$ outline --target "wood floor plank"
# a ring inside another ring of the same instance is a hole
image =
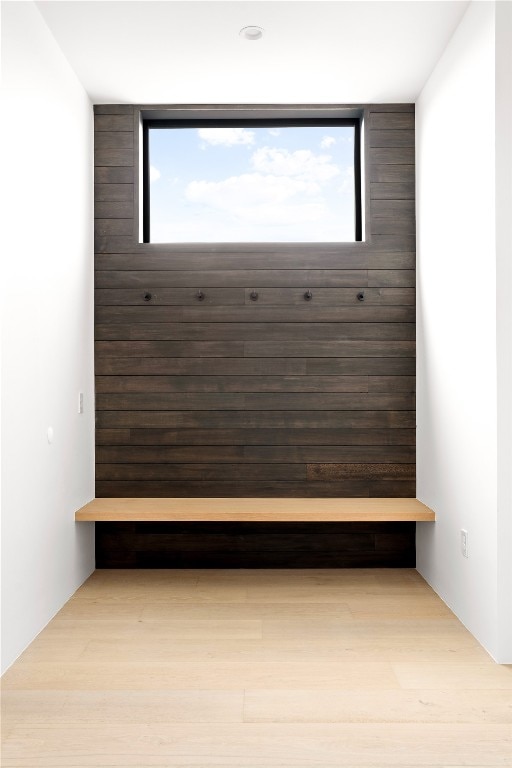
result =
[[[265,688],[360,689],[370,691],[377,689],[401,688],[390,663],[385,662],[367,662],[299,661],[278,662],[232,661],[180,661],[168,662],[154,661],[136,662],[130,661],[102,662],[97,656],[94,660],[77,662],[21,662],[16,664],[5,673],[3,680],[4,690],[157,690],[237,690],[249,688]]]
[[[249,690],[245,690],[244,711],[244,722],[287,722],[412,723],[500,723],[512,725],[512,709],[509,691],[483,691],[465,690],[462,696],[460,692],[431,690],[382,691],[373,698],[360,691],[284,690]]]
[[[220,620],[230,620],[235,612],[239,620],[262,620],[267,617],[304,618],[308,621],[317,618],[350,616],[348,606],[339,602],[331,603],[272,603],[225,603],[205,602],[201,603],[183,602],[152,602],[149,597],[147,602],[116,604],[115,614],[133,622],[138,620],[160,622],[170,621],[215,619]],[[102,602],[97,599],[81,599],[68,602],[58,615],[64,619],[84,623],[92,621],[109,621],[112,616],[111,604]]]
[[[146,721],[150,711],[152,723],[212,723],[243,722],[243,691],[202,690],[154,691],[78,691],[58,690],[54,691],[4,691],[2,697],[4,709],[3,722],[4,728],[23,725],[28,720],[36,726],[67,727],[75,725],[131,724],[135,725]]]
[[[414,569],[240,569],[95,571],[2,678],[2,767],[9,768],[337,768],[504,768],[512,766],[512,666],[497,665]]]
[[[200,640],[204,642],[219,640],[261,640],[263,631],[261,619],[251,619],[241,620],[236,618],[224,619],[184,619],[149,621],[140,619],[136,622],[128,620],[88,620],[85,626],[71,619],[57,619],[39,635],[38,642],[43,638],[49,644],[57,641],[66,642],[71,641],[79,635],[85,642],[107,640],[118,641],[120,635],[130,638],[130,641],[142,645],[147,642],[165,642],[170,644],[180,641]]]
[[[512,707],[512,665],[499,665],[491,663],[475,664],[456,664],[427,662],[421,666],[404,663],[395,663],[393,667],[403,688],[414,688],[458,690],[472,689],[477,690],[511,690],[510,701]]]
[[[433,743],[441,765],[457,760],[467,766],[505,764],[512,752],[512,734],[508,725],[497,724],[422,724],[420,732],[417,724],[363,723],[356,724],[322,723],[277,724],[256,723],[207,725],[209,724],[148,724],[135,732],[128,726],[103,725],[94,727],[94,735],[87,726],[47,729],[42,733],[35,729],[15,727],[8,732],[4,745],[5,766],[13,757],[46,760],[39,765],[95,766],[116,765],[135,766],[148,765],[183,766],[236,765],[244,768],[249,765],[271,766],[275,768],[292,764],[318,768],[329,763],[339,766],[380,766],[384,763],[403,767],[422,766],[432,761]]]
[[[258,640],[175,640],[171,643],[168,639],[158,639],[146,640],[143,645],[137,640],[120,641],[113,637],[91,640],[80,655],[80,661],[93,662],[97,657],[113,663],[158,661],[163,663],[200,661],[207,656],[213,661],[236,662],[306,662],[321,659],[326,661],[344,663],[351,661],[355,663],[373,662],[377,653],[384,662],[426,662],[447,663],[455,660],[466,663],[480,663],[486,661],[486,652],[479,646],[459,646],[445,638],[411,639],[406,642],[398,636],[381,642],[356,635],[327,639],[322,637],[294,638],[287,637]],[[44,650],[35,658],[45,660]]]

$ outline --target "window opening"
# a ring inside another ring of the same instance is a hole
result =
[[[203,119],[189,120],[147,119],[143,121],[143,241],[149,243],[225,242],[276,243],[305,242],[353,242],[362,240],[360,120],[356,118],[287,119]]]

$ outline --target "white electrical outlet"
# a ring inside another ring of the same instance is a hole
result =
[[[78,412],[79,414],[83,414],[84,410],[84,396],[82,392],[79,392],[78,401]]]
[[[463,556],[467,558],[468,558],[468,534],[467,530],[463,529],[461,529],[461,551]]]

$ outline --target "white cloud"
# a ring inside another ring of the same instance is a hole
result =
[[[321,148],[326,149],[336,144],[336,138],[331,136],[326,136],[322,138],[320,145]]]
[[[275,137],[280,135],[281,132],[280,129],[273,127],[275,128],[270,128],[269,127],[268,132],[270,135]]]
[[[254,143],[254,132],[241,128],[232,127],[228,128],[204,128],[198,129],[198,134],[200,138],[208,144],[225,146],[242,145],[250,145]]]
[[[332,158],[328,155],[316,155],[310,150],[298,150],[291,152],[285,149],[276,149],[264,147],[255,151],[251,158],[251,163],[256,172],[267,173],[278,176],[294,177],[309,182],[324,182],[340,174],[339,167],[331,162]]]
[[[342,178],[341,183],[337,190],[339,193],[344,194],[348,193],[352,194],[354,189],[354,171],[353,166],[348,166],[350,167],[345,168]]]
[[[188,184],[185,193],[187,201],[201,204],[211,209],[226,212],[235,219],[252,222],[259,222],[268,225],[298,224],[302,221],[318,220],[325,216],[326,208],[318,184],[301,179],[254,173],[231,177],[220,182],[194,181]]]
[[[154,182],[158,180],[161,176],[161,174],[159,170],[155,167],[154,166],[150,166],[150,182]]]
[[[234,176],[219,182],[197,181],[190,182],[185,190],[186,197],[189,201],[205,203],[220,208],[231,210],[247,205],[257,205],[266,203],[273,204],[281,203],[298,194],[304,194],[311,195],[319,192],[319,187],[316,183],[284,176],[265,175],[257,173]]]

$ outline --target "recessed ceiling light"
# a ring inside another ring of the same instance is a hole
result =
[[[264,30],[260,27],[250,25],[252,26],[247,26],[243,28],[239,31],[240,36],[248,40],[254,41],[262,38]]]

